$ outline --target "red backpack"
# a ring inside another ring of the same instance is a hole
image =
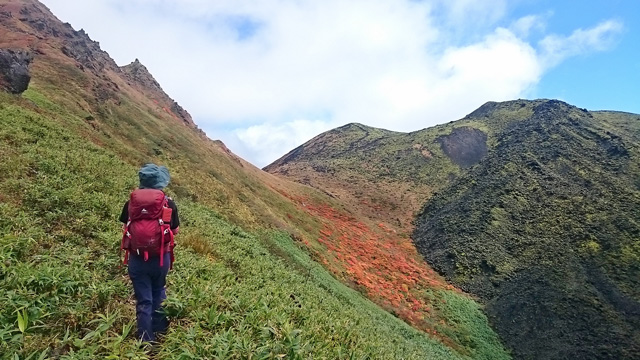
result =
[[[125,251],[124,265],[128,263],[129,253],[134,252],[143,256],[146,262],[150,256],[163,255],[167,252],[171,252],[171,267],[174,260],[173,250],[174,244],[174,236],[170,228],[172,210],[168,204],[168,199],[163,191],[154,189],[137,189],[131,193],[128,208],[129,219],[124,228],[121,249]],[[163,267],[163,260],[164,256],[160,256],[160,266]]]

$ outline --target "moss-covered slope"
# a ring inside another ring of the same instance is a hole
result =
[[[543,100],[535,101],[518,100],[502,103],[489,102],[463,119],[410,133],[395,132],[353,123],[321,134],[264,168],[268,172],[318,188],[339,199],[367,217],[382,222],[402,232],[410,229],[413,218],[434,191],[443,187],[485,156],[496,143],[496,137],[507,125],[531,115],[533,107]]]
[[[419,250],[436,269],[464,290],[477,295],[486,303],[491,322],[517,357],[546,359],[557,358],[599,358],[616,359],[640,357],[640,185],[640,115],[611,112],[588,112],[557,101],[535,103],[531,114],[512,122],[496,133],[496,147],[478,164],[431,198],[418,218],[414,238]],[[496,117],[492,109],[485,109],[478,117],[490,120]],[[512,107],[514,113],[520,109]]]

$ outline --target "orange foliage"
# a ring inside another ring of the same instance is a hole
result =
[[[327,251],[322,253],[309,248],[320,262],[336,275],[342,277],[377,303],[415,327],[440,338],[444,336],[435,332],[436,317],[432,318],[433,308],[419,291],[428,288],[453,289],[422,260],[410,239],[398,236],[395,231],[383,223],[378,224],[378,229],[369,226],[325,204],[315,204],[309,198],[295,197],[282,193],[294,201],[302,209],[320,220],[323,226],[316,241],[323,245]]]

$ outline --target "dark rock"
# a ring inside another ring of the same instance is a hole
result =
[[[464,168],[469,167],[479,162],[487,153],[487,135],[480,130],[469,127],[462,127],[454,129],[449,135],[439,137],[437,140],[440,144],[443,151],[453,162]]]
[[[173,101],[170,110],[180,118],[184,123],[189,125],[194,123],[193,122],[193,121],[190,114],[181,106],[175,101]]]
[[[0,49],[0,88],[15,94],[19,94],[25,91],[28,87],[31,77],[29,71],[29,64],[33,61],[33,56],[29,51],[21,49]]]

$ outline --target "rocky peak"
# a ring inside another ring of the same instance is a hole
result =
[[[156,92],[164,92],[159,84],[144,65],[136,58],[133,62],[120,68],[128,81],[139,85],[143,87],[148,90]]]
[[[119,71],[118,67],[106,52],[101,49],[99,43],[92,40],[84,30],[75,31],[70,24],[61,22],[46,6],[34,0],[0,0],[0,24],[11,30],[7,33],[12,37],[5,40],[15,46],[16,42],[21,42],[25,47],[29,47],[38,52],[45,51],[51,48],[59,49],[65,55],[75,60],[78,67],[84,71],[89,71],[100,77],[105,70]],[[2,44],[4,39],[0,39],[0,46]]]
[[[160,85],[144,65],[136,58],[133,62],[120,68],[123,76],[129,84],[137,88],[163,108],[163,110],[189,126],[196,127],[192,119],[190,114],[175,101],[164,92]]]
[[[166,94],[144,65],[137,59],[129,65],[119,67],[106,51],[101,49],[98,41],[93,41],[83,29],[76,31],[70,24],[61,22],[46,6],[35,0],[0,0],[0,48],[22,48],[28,53],[52,58],[64,62],[72,61],[75,66],[90,76],[95,100],[99,103],[109,101],[119,105],[121,86],[126,82],[160,107],[162,111],[187,126],[197,129],[189,113]],[[12,83],[10,91],[20,92],[16,82],[25,83],[25,76],[19,82],[16,74],[26,74],[25,56],[17,60],[14,53],[12,60],[5,60],[2,66],[12,71],[12,80],[0,79],[2,86],[6,88]],[[22,69],[15,64],[23,64]]]

